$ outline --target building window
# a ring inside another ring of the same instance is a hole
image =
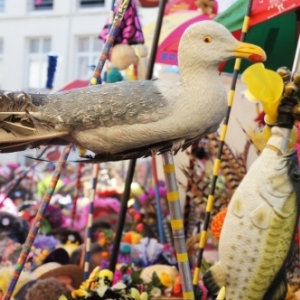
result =
[[[39,91],[45,89],[47,77],[48,59],[48,54],[51,50],[51,38],[35,38],[28,40],[28,64],[27,71],[28,69],[27,75],[28,73],[27,80],[27,89],[30,91]]]
[[[52,10],[53,8],[53,0],[28,0],[28,10],[31,11],[37,11]]]
[[[87,37],[81,37],[77,39],[77,65],[76,70],[77,68],[76,76],[77,74],[77,79],[81,79],[86,80],[92,77],[93,71],[98,62],[101,53],[103,48],[103,43],[98,37],[92,36]]]
[[[82,8],[90,8],[103,7],[105,4],[105,0],[79,0],[79,7]]]
[[[4,40],[0,39],[0,89],[2,88],[3,72],[3,41]]]
[[[0,0],[0,12],[4,12],[5,8],[5,0]]]

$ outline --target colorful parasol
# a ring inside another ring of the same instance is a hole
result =
[[[161,33],[160,34],[159,45],[157,50],[156,59],[156,63],[166,64],[171,65],[177,65],[177,51],[180,39],[183,33],[188,26],[196,22],[210,19],[209,16],[198,11],[186,11],[176,13],[164,16]],[[145,37],[145,43],[147,47],[151,48],[151,44],[153,39],[156,23],[152,23],[142,29]]]
[[[292,69],[297,43],[297,27],[299,22],[300,4],[300,0],[254,0],[249,24],[250,28],[245,42],[253,43],[263,48],[267,55],[267,60],[264,66],[269,69],[276,70],[281,66],[285,66]],[[239,0],[214,19],[215,21],[220,23],[229,29],[238,40],[241,35],[241,30],[243,23],[244,13],[247,6],[248,0]],[[233,62],[226,63],[226,67],[222,66],[224,72],[232,72],[233,68]],[[243,60],[240,72],[243,72],[250,64]]]

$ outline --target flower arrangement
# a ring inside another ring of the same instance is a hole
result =
[[[180,277],[178,274],[174,280],[171,275],[165,272],[163,272],[159,275],[155,272],[153,272],[151,280],[149,283],[145,283],[144,286],[146,291],[150,296],[154,298],[165,297],[182,297],[182,287]]]

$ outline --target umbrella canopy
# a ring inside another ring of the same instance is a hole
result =
[[[197,4],[197,0],[169,0],[166,6],[164,14],[167,15],[172,14],[170,13],[175,13],[177,12],[190,10],[195,11],[199,10],[199,6]],[[212,13],[213,14],[217,14],[218,12],[218,2],[216,1],[214,1],[214,7]]]
[[[180,39],[184,32],[187,27],[192,24],[196,22],[210,19],[211,18],[207,15],[197,11],[184,11],[182,12],[174,13],[164,17],[161,31],[160,36],[158,50],[157,48],[156,63],[172,65],[177,65],[177,51]],[[145,43],[148,48],[151,49],[151,45],[153,40],[156,22],[143,28],[143,31],[145,39]]]
[[[61,88],[60,91],[72,90],[73,89],[87,87],[89,83],[89,80],[75,80],[71,82]]]
[[[165,11],[165,15],[166,15],[177,12],[182,11],[190,10],[194,10],[195,11],[199,9],[197,5],[195,0],[170,0],[166,5]]]
[[[291,69],[293,64],[297,43],[297,14],[299,14],[300,4],[300,0],[253,0],[250,22],[250,29],[246,36],[246,42],[253,43],[263,48],[267,54],[267,60],[265,63],[266,68],[275,70],[283,65]],[[245,13],[247,9],[248,0],[239,0],[218,16],[214,20],[225,26],[238,38],[241,36],[241,30]],[[233,62],[229,62],[223,69],[224,72],[233,72]],[[240,72],[246,69],[250,64],[243,60]]]

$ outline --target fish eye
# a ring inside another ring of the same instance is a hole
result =
[[[293,170],[292,174],[292,178],[295,180],[299,181],[300,179],[300,173],[299,169],[294,169],[296,170]]]
[[[211,43],[212,39],[212,37],[210,36],[205,36],[203,40],[205,43]]]

